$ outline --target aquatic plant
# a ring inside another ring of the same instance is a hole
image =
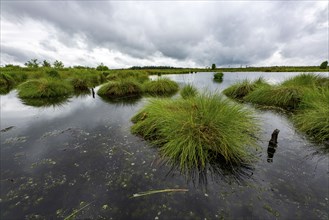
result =
[[[105,96],[110,98],[121,97],[137,96],[141,94],[142,90],[141,86],[137,81],[129,79],[124,80],[112,81],[100,86],[102,87],[98,90],[97,94],[101,96]]]
[[[269,87],[269,84],[261,77],[254,81],[245,80],[241,82],[236,83],[227,88],[223,91],[224,94],[229,97],[235,99],[242,99],[251,92],[258,88],[263,87]]]
[[[244,100],[253,103],[261,105],[279,107],[288,110],[293,110],[297,109],[300,103],[302,97],[304,93],[305,89],[301,87],[295,86],[272,86],[274,87],[264,86],[266,87],[261,87],[251,92],[246,96],[245,95]]]
[[[21,98],[46,98],[55,97],[66,96],[72,93],[73,92],[73,88],[65,81],[56,80],[56,79],[45,78],[43,79],[39,79],[29,80],[25,82],[18,86],[18,96]]]
[[[221,72],[218,72],[214,74],[214,81],[218,82],[222,82],[223,80],[223,76],[225,75]]]
[[[255,138],[258,126],[252,112],[238,104],[233,103],[219,95],[215,94],[203,94],[189,99],[154,99],[131,119],[135,123],[131,128],[132,133],[140,135],[145,139],[150,140],[153,145],[159,147],[162,158],[167,159],[174,165],[178,164],[180,168],[184,171],[195,168],[204,168],[211,161],[215,158],[220,163],[234,165],[241,165],[251,162],[254,158],[249,147],[256,147],[256,142]]]
[[[189,84],[185,86],[181,89],[180,94],[182,97],[183,98],[185,99],[195,97],[198,93],[198,91],[193,85]]]
[[[177,83],[173,81],[168,78],[164,78],[160,77],[158,79],[146,82],[143,86],[144,88],[144,92],[145,92],[151,95],[170,95],[175,93],[178,91],[179,87]]]
[[[15,83],[14,79],[9,75],[5,73],[0,73],[0,94],[5,94],[7,93],[14,87]]]
[[[300,131],[304,132],[312,137],[318,141],[329,141],[329,87],[324,89],[314,90],[310,90],[306,92],[301,101],[300,108],[293,117],[293,121],[295,125]]]

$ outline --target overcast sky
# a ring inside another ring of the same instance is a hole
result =
[[[322,61],[328,60],[329,42],[329,21],[328,1],[199,1],[184,1],[180,2],[150,1],[125,2],[115,1],[6,1],[1,0],[1,66],[9,63],[23,65],[26,61],[35,58],[41,61],[45,59],[49,61],[60,60],[67,66],[79,65],[88,66],[96,66],[102,62],[111,68],[122,68],[134,66],[155,65],[165,65],[187,67],[201,67],[210,66],[213,62],[219,66],[231,66],[250,65],[255,66],[268,65],[319,65]]]

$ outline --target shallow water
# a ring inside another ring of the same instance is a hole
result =
[[[235,176],[212,173],[208,174],[207,182],[199,183],[188,180],[177,171],[160,163],[156,149],[150,147],[146,142],[130,133],[129,129],[131,125],[130,118],[146,103],[148,98],[143,98],[132,103],[109,103],[98,97],[87,96],[70,98],[59,106],[39,108],[24,105],[16,96],[16,91],[1,97],[1,129],[15,126],[1,133],[1,219],[63,219],[77,210],[76,218],[109,219],[279,219],[328,219],[329,211],[328,178],[329,174],[328,163],[328,153],[319,145],[309,142],[305,136],[296,131],[286,115],[269,110],[255,110],[262,123],[262,128],[260,144],[262,148],[258,154],[259,160],[237,181]],[[240,79],[255,79],[261,76],[274,84],[299,73],[225,73],[223,83],[214,83],[212,73],[196,73],[198,74],[172,75],[167,76],[182,84],[191,83],[201,90],[220,91]],[[278,144],[273,157],[273,162],[268,162],[268,142],[274,129],[280,129]],[[169,188],[189,189],[189,192],[160,193],[141,197],[132,198],[133,194],[146,191]]]

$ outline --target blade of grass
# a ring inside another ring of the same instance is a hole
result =
[[[137,193],[132,195],[130,198],[134,198],[144,196],[155,194],[162,193],[180,192],[186,192],[189,190],[187,189],[164,189],[160,190],[152,190],[144,192]]]

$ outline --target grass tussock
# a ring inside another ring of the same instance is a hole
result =
[[[322,76],[309,73],[309,74],[304,73],[299,75],[298,75],[289,79],[284,81],[281,85],[286,86],[298,86],[310,88],[325,87],[329,88],[329,79],[328,77],[324,77]]]
[[[106,78],[111,81],[128,80],[126,79],[134,80],[140,83],[143,83],[149,80],[149,75],[146,71],[138,70],[140,71],[132,70],[123,70],[119,71],[113,71],[108,74]]]
[[[14,79],[8,74],[4,73],[0,73],[0,94],[5,94],[7,93],[14,87],[15,83]]]
[[[242,99],[251,92],[257,89],[258,88],[265,87],[269,87],[269,85],[264,79],[260,77],[260,78],[254,81],[245,80],[241,82],[236,83],[229,87],[224,90],[223,93],[227,96],[234,99]]]
[[[74,91],[78,92],[83,91],[88,91],[89,93],[88,81],[85,79],[78,78],[74,78],[70,80],[70,82],[74,89]]]
[[[223,76],[225,75],[221,72],[218,72],[214,74],[214,81],[218,82],[222,82],[223,80]]]
[[[162,77],[155,80],[149,81],[145,83],[144,84],[144,92],[145,92],[151,95],[170,95],[175,93],[178,91],[179,87],[177,83],[167,78],[162,78]]]
[[[18,88],[18,96],[21,98],[51,98],[55,97],[66,96],[72,93],[73,92],[73,88],[66,82],[53,79],[49,79],[46,78],[42,79],[36,79],[27,81],[21,84]]]
[[[185,99],[190,98],[192,98],[196,96],[197,94],[198,96],[198,91],[193,85],[189,84],[185,86],[181,89],[180,93],[181,97]]]
[[[125,97],[133,96],[137,96],[141,94],[142,93],[142,89],[140,84],[136,81],[134,80],[128,79],[126,80],[112,81],[105,84],[99,89],[97,93],[98,95],[110,98]]]
[[[261,105],[278,107],[287,110],[296,110],[298,107],[300,103],[302,97],[304,93],[304,89],[300,87],[274,86],[272,87],[262,87],[250,93],[246,96],[245,95],[244,100],[253,103]]]
[[[329,88],[324,88],[326,89],[312,90],[308,91],[304,96],[301,101],[300,109],[293,117],[293,121],[296,127],[301,131],[307,134],[312,137],[316,140],[321,142],[325,141],[329,141]]]
[[[219,95],[203,94],[190,99],[154,99],[137,114],[131,119],[135,123],[131,129],[132,132],[141,136],[145,139],[150,140],[153,145],[159,147],[162,157],[167,159],[174,164],[179,166],[182,170],[187,170],[191,168],[204,168],[211,161],[215,158],[221,158],[221,162],[225,164],[239,165],[251,162],[253,158],[249,147],[255,146],[256,142],[255,137],[258,126],[251,111],[231,102]]]

